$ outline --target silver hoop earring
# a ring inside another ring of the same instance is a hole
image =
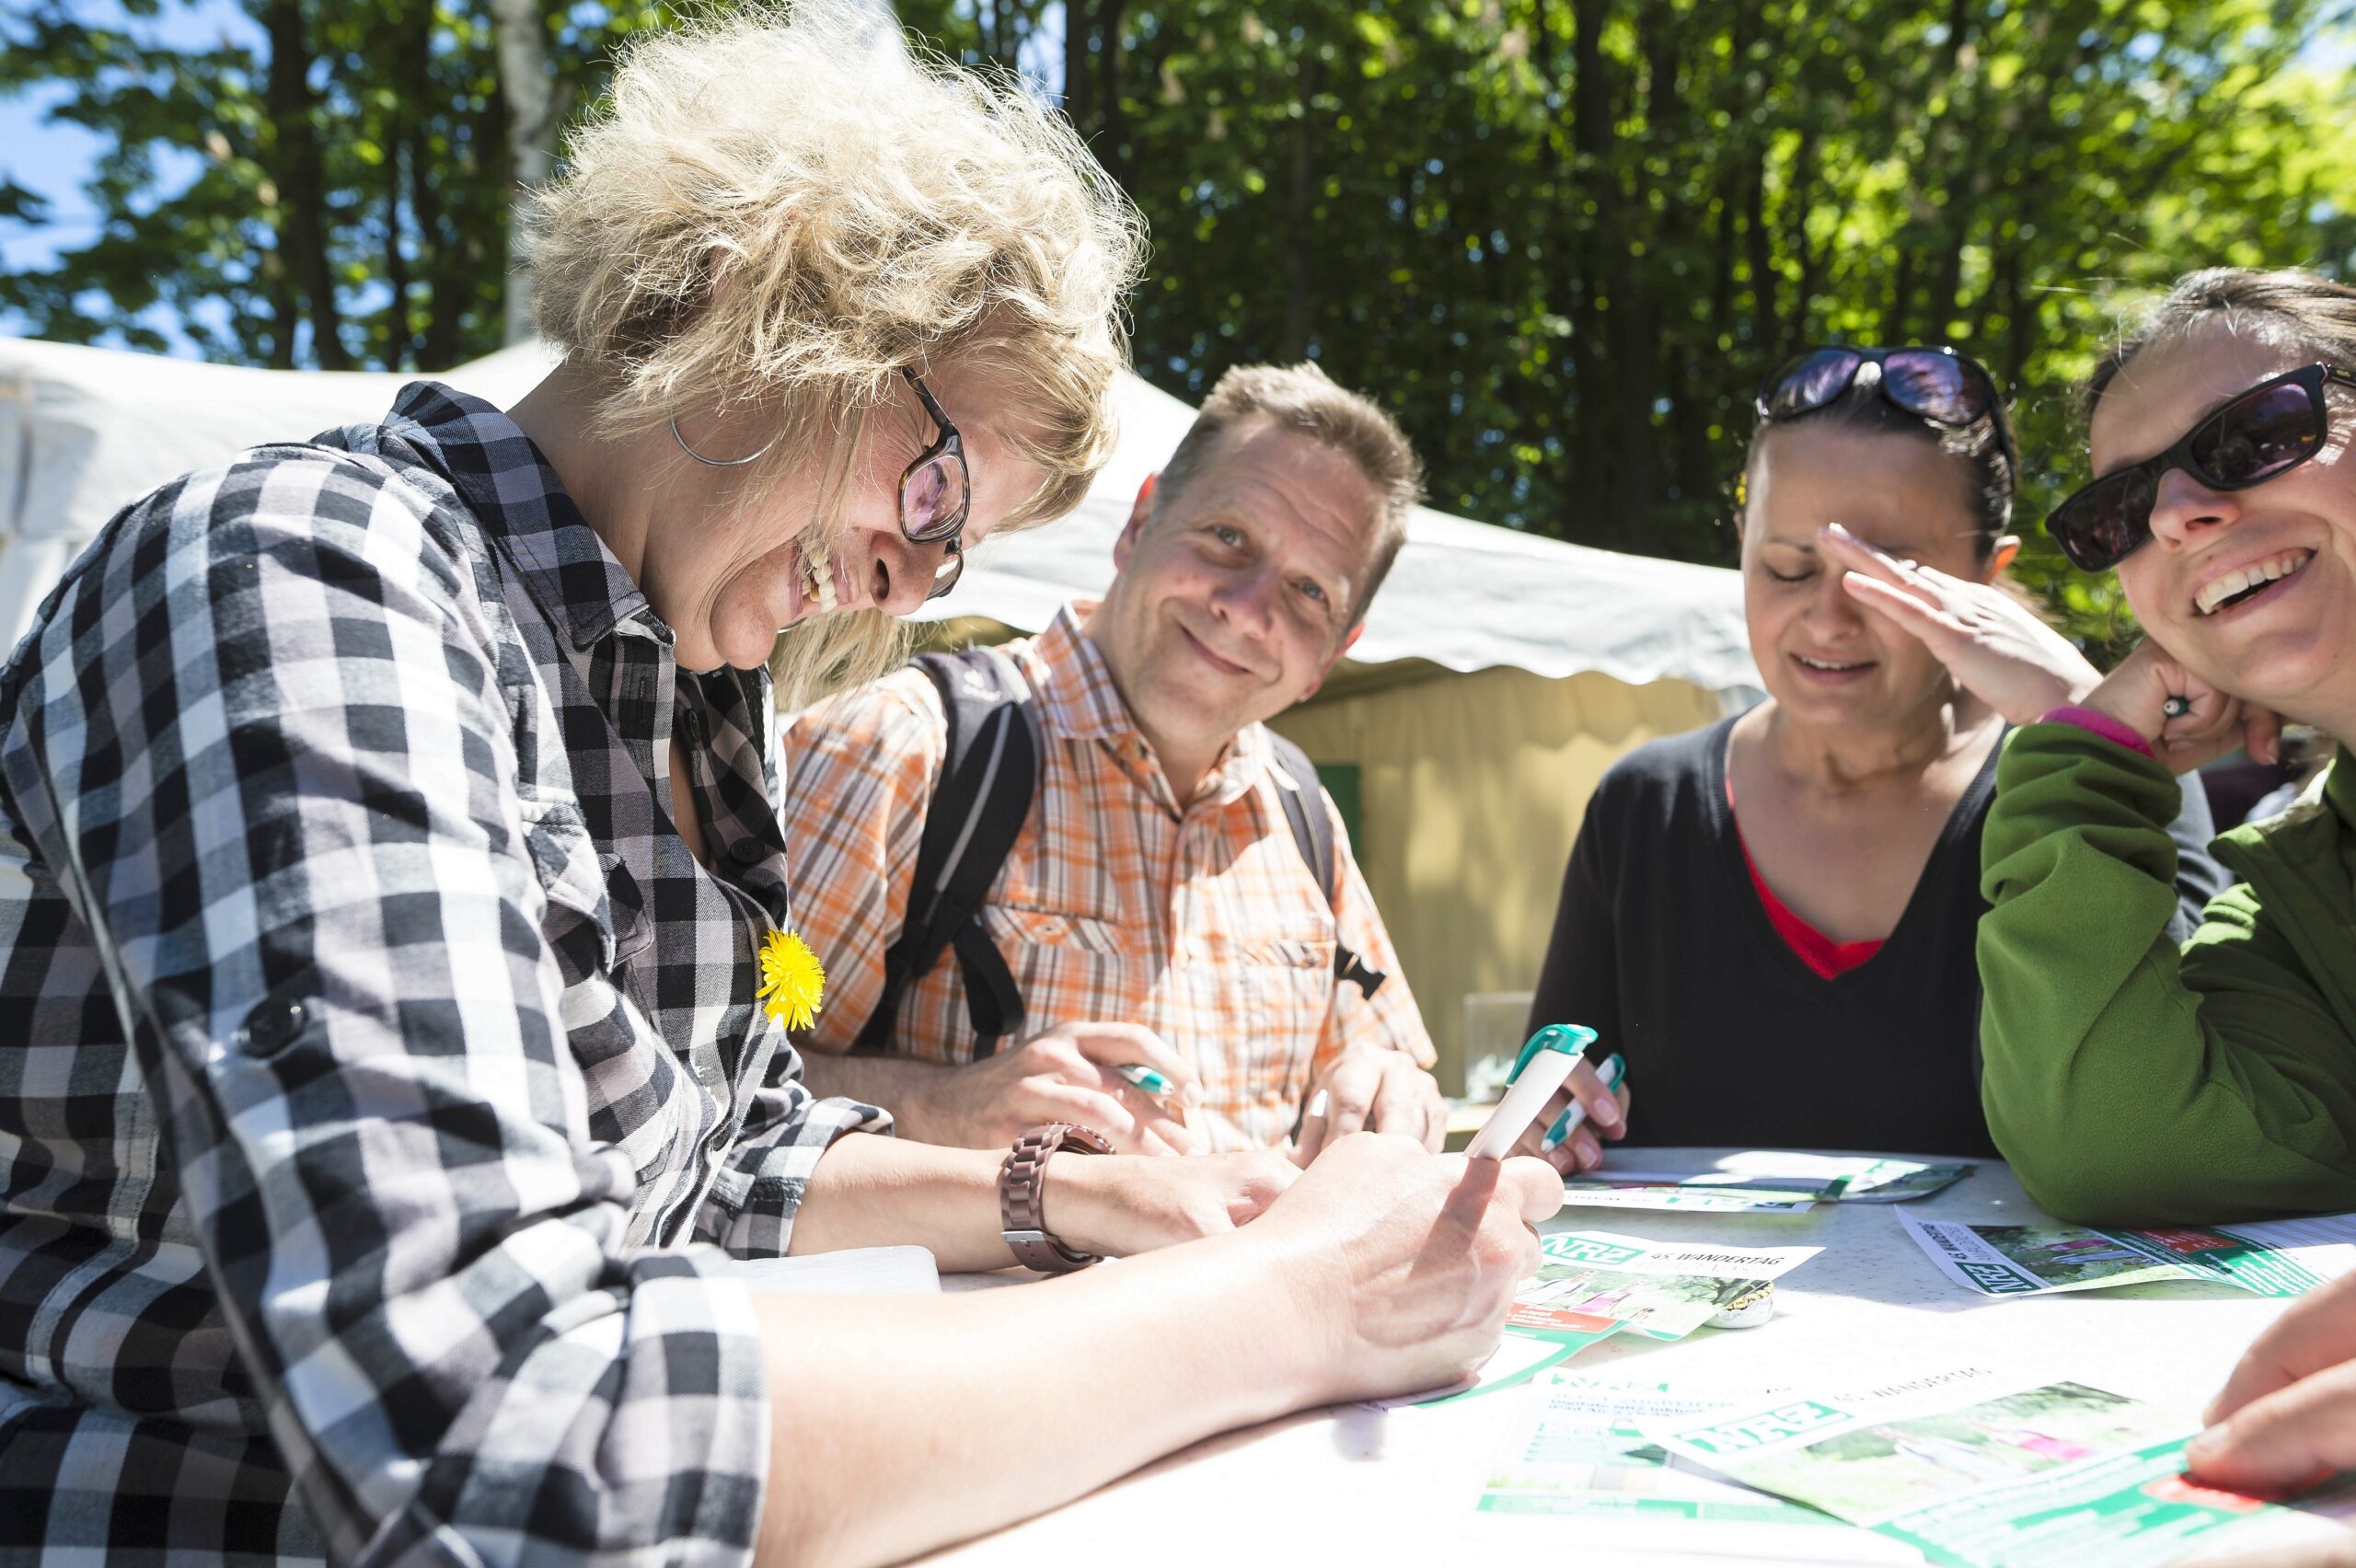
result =
[[[777,437],[747,455],[733,459],[714,459],[702,455],[688,445],[680,431],[675,414],[669,421],[670,431],[681,450],[697,462],[710,467],[727,467],[745,466],[758,460],[775,444]]]

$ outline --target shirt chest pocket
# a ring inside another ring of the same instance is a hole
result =
[[[547,902],[541,930],[558,957],[568,987],[595,975],[609,975],[628,969],[653,946],[654,932],[636,880],[618,855],[600,853],[583,824],[577,802],[565,796],[525,797],[519,804],[526,843]]]
[[[1057,953],[1111,959],[1126,954],[1135,944],[1133,935],[1115,920],[1090,915],[1057,911],[1011,904],[986,906],[981,917],[991,936],[1003,946],[1045,949]]]

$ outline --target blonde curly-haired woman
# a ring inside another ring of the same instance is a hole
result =
[[[1273,1155],[1169,1161],[1086,1157],[1080,1134],[1046,1131],[1009,1157],[896,1143],[881,1109],[808,1096],[784,1028],[819,1000],[792,932],[769,658],[780,627],[789,688],[874,663],[888,620],[953,581],[963,548],[1069,508],[1106,454],[1118,306],[1139,254],[1134,218],[1063,126],[1017,96],[809,11],[716,24],[641,44],[537,212],[537,310],[564,364],[509,412],[420,383],[379,422],[249,452],[133,504],[71,571],[0,678],[0,1548],[13,1561],[867,1562],[897,1558],[1049,1505],[1209,1432],[1306,1404],[1442,1382],[1484,1354],[1560,1186],[1536,1161],[1471,1167],[1373,1136],[1346,1141],[1301,1175]],[[884,1301],[749,1294],[728,1258],[918,1241],[955,1270],[1165,1250],[1040,1289]]]

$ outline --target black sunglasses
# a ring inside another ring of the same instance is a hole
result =
[[[2297,467],[2320,451],[2329,432],[2324,388],[2327,381],[2356,386],[2356,375],[2318,362],[2265,381],[2220,406],[2164,452],[2106,475],[2073,493],[2048,515],[2046,530],[2073,565],[2088,572],[2108,570],[2150,540],[2152,513],[2161,478],[2171,468],[2182,468],[2213,491],[2252,489]]]
[[[1992,375],[1975,361],[1945,345],[1869,348],[1827,345],[1807,349],[1782,364],[1762,385],[1753,403],[1758,418],[1771,421],[1795,419],[1832,405],[1848,390],[1865,363],[1878,366],[1878,389],[1883,398],[1900,410],[1941,427],[1965,428],[1985,418],[1992,421],[2006,465],[2017,473],[2017,448]]]

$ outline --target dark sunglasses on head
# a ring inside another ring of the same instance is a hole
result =
[[[1831,405],[1846,392],[1867,363],[1878,366],[1878,390],[1885,400],[1903,411],[1941,427],[1963,428],[1987,417],[1993,421],[2007,465],[2017,468],[2017,453],[1993,380],[1980,363],[1948,347],[1865,348],[1820,345],[1796,355],[1765,380],[1754,402],[1758,418],[1771,421],[1796,419]]]
[[[2356,386],[2356,375],[2318,362],[2271,378],[2223,403],[2164,452],[2101,477],[2071,495],[2048,515],[2046,530],[2074,566],[2088,572],[2108,570],[2151,539],[2151,517],[2162,477],[2171,468],[2182,468],[2212,490],[2231,491],[2258,486],[2299,466],[2320,450],[2329,432],[2324,388],[2327,381]]]

